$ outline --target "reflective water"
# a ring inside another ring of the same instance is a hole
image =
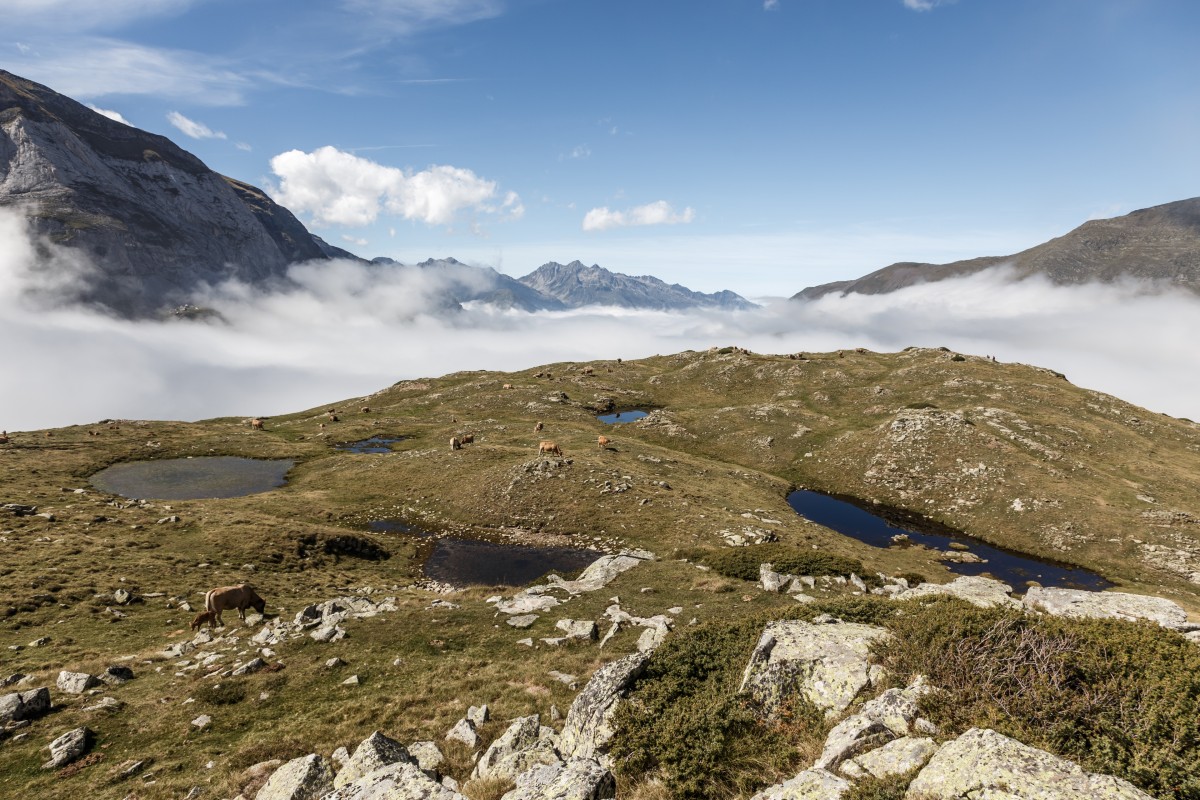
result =
[[[376,436],[361,441],[337,443],[334,448],[341,451],[363,454],[374,454],[391,452],[391,444],[402,441],[409,437],[401,436],[394,437]]]
[[[860,504],[849,498],[839,498],[806,490],[797,490],[787,497],[789,505],[804,518],[876,547],[893,546],[892,536],[907,534],[910,542],[943,551],[966,548],[987,563],[946,563],[951,572],[964,575],[988,575],[1011,585],[1015,592],[1022,593],[1029,582],[1049,586],[1097,591],[1114,585],[1101,576],[1083,568],[1041,559],[1028,555],[995,547],[916,514],[884,506]],[[951,543],[959,544],[959,548],[951,548]]]
[[[176,500],[237,497],[262,492],[285,485],[287,472],[296,464],[293,460],[265,460],[226,456],[215,457],[166,459],[116,464],[98,472],[90,479],[93,486],[102,491],[130,498]]]
[[[650,412],[640,409],[621,411],[605,414],[597,415],[597,419],[602,422],[609,424],[628,423],[647,416]]]

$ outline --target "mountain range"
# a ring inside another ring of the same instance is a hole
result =
[[[932,282],[968,275],[1000,265],[1010,265],[1015,279],[1041,274],[1058,285],[1075,285],[1092,282],[1111,282],[1124,278],[1161,282],[1200,293],[1200,198],[1191,198],[1135,211],[1120,217],[1089,221],[1060,237],[1009,256],[989,256],[943,264],[899,262],[854,280],[838,281],[807,288],[794,295],[793,299],[814,299],[832,293],[883,294],[922,282]]]
[[[74,299],[97,305],[125,317],[153,316],[190,301],[195,290],[233,278],[258,288],[287,280],[287,268],[296,262],[341,259],[365,260],[314,235],[287,209],[273,201],[262,189],[215,172],[167,138],[113,120],[42,85],[0,70],[0,206],[19,209],[34,233],[84,255],[96,268]],[[672,309],[702,306],[730,309],[754,307],[731,291],[706,295],[650,277],[630,277],[576,261],[566,266],[550,262],[519,281],[494,270],[466,265],[451,258],[423,262],[417,267],[447,274],[451,288],[440,305],[450,310],[472,301],[528,311],[565,309],[600,303],[633,308]],[[391,258],[378,258],[370,262],[385,268],[399,265]]]

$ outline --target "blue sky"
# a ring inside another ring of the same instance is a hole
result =
[[[817,282],[854,277],[898,260],[942,260],[1014,252],[1063,233],[1086,220],[1194,196],[1200,169],[1200,4],[1183,0],[780,0],[713,1],[419,0],[5,0],[0,66],[173,139],[224,174],[265,186],[325,239],[365,256],[387,255],[408,263],[448,255],[520,276],[544,262],[578,259],[632,274],[650,273],[706,291],[729,287],[746,295],[789,294]]]

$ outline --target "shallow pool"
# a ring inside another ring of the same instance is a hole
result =
[[[405,436],[389,437],[380,435],[372,437],[361,441],[337,443],[334,448],[341,451],[363,454],[376,454],[392,452],[390,445],[409,438]]]
[[[92,485],[102,491],[130,498],[173,500],[238,497],[270,490],[285,484],[287,472],[295,465],[294,459],[268,460],[224,456],[214,457],[164,459],[116,464],[98,472],[90,480]]]
[[[597,415],[597,419],[602,422],[608,424],[629,423],[648,416],[649,412],[645,410],[637,409],[632,410],[621,411],[605,414]]]

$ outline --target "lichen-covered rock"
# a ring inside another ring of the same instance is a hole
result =
[[[51,698],[48,688],[40,687],[29,691],[12,693],[0,697],[0,725],[5,725],[11,722],[34,719],[47,713],[51,706]]]
[[[375,731],[357,747],[333,780],[333,787],[338,788],[380,768],[396,763],[414,761],[403,745],[378,731]]]
[[[616,660],[598,669],[576,697],[566,717],[559,741],[559,752],[566,759],[595,759],[607,768],[607,749],[613,735],[612,720],[618,703],[634,680],[641,675],[649,658],[649,654],[639,652]]]
[[[937,750],[938,746],[932,739],[926,738],[903,737],[889,742],[881,747],[859,755],[843,763],[839,769],[841,773],[855,779],[871,776],[877,778],[883,778],[908,772],[925,764]]]
[[[906,797],[936,800],[965,800],[977,798],[993,798],[997,800],[1151,800],[1151,796],[1123,780],[1114,777],[1086,773],[1078,765],[990,730],[974,728],[942,746],[909,786]]]
[[[823,769],[813,768],[800,773],[790,780],[765,789],[753,796],[752,800],[839,800],[852,787],[848,781]]]
[[[287,762],[273,772],[255,796],[255,800],[318,800],[333,790],[334,773],[330,764],[324,757],[317,754],[310,754]]]
[[[902,600],[941,594],[953,596],[981,607],[1020,607],[1020,602],[1010,596],[1013,587],[996,580],[980,576],[962,576],[947,584],[939,584],[925,583],[897,594],[894,598]]]
[[[51,758],[42,765],[42,769],[57,769],[71,763],[84,755],[91,747],[94,741],[94,733],[86,727],[80,727],[63,734],[50,743],[49,747]]]
[[[129,667],[122,665],[114,665],[108,667],[105,671],[98,676],[99,680],[109,685],[120,685],[134,679],[135,675]]]
[[[575,639],[587,641],[595,641],[598,637],[598,630],[596,622],[592,620],[584,620],[563,619],[556,621],[556,628],[563,631],[567,639]]]
[[[1187,624],[1187,612],[1177,604],[1165,598],[1118,592],[1102,592],[1046,587],[1031,587],[1025,596],[1024,603],[1025,607],[1056,616],[1078,618],[1113,618],[1130,620],[1147,619],[1167,628],[1176,629]]]
[[[845,760],[865,751],[876,748],[896,737],[883,723],[862,714],[854,714],[839,722],[828,734],[821,753],[813,765],[817,768],[831,770],[836,768]]]
[[[522,592],[507,600],[502,600],[496,604],[496,608],[500,613],[508,615],[529,615],[535,612],[542,612],[561,604],[556,597],[550,595]]]
[[[434,741],[414,741],[407,749],[410,755],[414,758],[421,769],[427,772],[437,772],[446,759]]]
[[[504,795],[502,800],[602,800],[613,797],[616,790],[615,781],[609,770],[593,759],[573,759],[569,762],[538,766],[516,777],[516,787]]]
[[[540,716],[535,714],[514,720],[501,736],[493,742],[479,759],[472,774],[472,778],[486,779],[491,778],[514,780],[517,776],[538,765],[560,763],[555,747],[558,736],[551,727],[540,726]]]
[[[470,720],[465,718],[459,720],[451,730],[446,735],[445,739],[459,741],[474,749],[480,744],[480,738],[477,732],[474,723]]]
[[[60,691],[70,694],[79,694],[100,684],[99,680],[92,674],[61,671],[58,676],[56,684]]]
[[[462,795],[430,777],[415,763],[397,763],[381,768],[359,778],[324,796],[323,800],[467,800]]]
[[[870,643],[888,635],[884,628],[854,623],[817,624],[798,621],[778,621],[767,625],[746,667],[739,691],[748,694],[760,703],[768,714],[773,714],[791,693],[798,692],[831,717],[843,712],[859,692],[871,682],[871,666],[868,659]]]
[[[759,569],[759,584],[765,591],[773,593],[779,593],[785,591],[787,587],[791,585],[793,580],[792,576],[779,573],[774,571],[772,563],[762,563]]]

